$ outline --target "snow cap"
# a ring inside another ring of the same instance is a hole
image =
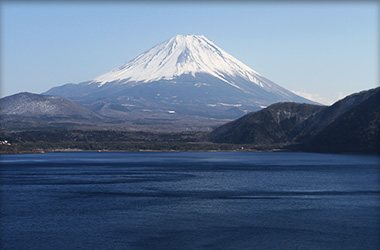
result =
[[[257,79],[259,74],[217,46],[203,35],[185,35],[179,34],[159,44],[147,51],[141,54],[132,60],[121,66],[93,79],[92,82],[96,82],[100,86],[108,82],[126,82],[149,82],[163,80],[170,80],[184,74],[190,74],[194,76],[198,73],[206,73],[216,77],[234,86],[235,85],[226,78],[236,77],[238,76],[260,85]]]

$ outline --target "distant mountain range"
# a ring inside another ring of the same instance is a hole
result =
[[[28,93],[29,92],[23,92],[18,94],[0,99],[1,109],[2,115],[15,115],[27,117],[53,117],[72,118],[89,119],[100,118],[95,113],[71,101],[66,98],[58,96],[51,96]]]
[[[256,111],[271,104],[283,101],[316,104],[283,88],[261,75],[226,52],[202,35],[177,35],[143,53],[127,63],[91,80],[77,84],[68,84],[50,89],[43,94],[63,96],[77,103],[102,116],[107,118],[127,121],[136,124],[150,124],[156,128],[163,127],[167,129],[190,130],[209,129],[214,126],[222,124],[229,120],[237,118],[252,111]]]
[[[2,129],[14,130],[21,129],[32,129],[41,128],[45,129],[54,128],[66,128],[70,126],[92,127],[103,120],[99,115],[63,97],[42,95],[25,92],[10,96],[0,99],[1,115],[1,123]]]
[[[0,99],[1,115],[1,127],[3,131],[72,129],[99,131],[155,131],[163,132],[210,131],[207,139],[215,143],[259,145],[268,148],[325,152],[378,152],[379,147],[380,101],[380,88],[370,90],[351,95],[328,107],[322,106],[294,94],[269,80],[236,59],[203,36],[189,35],[177,35],[145,52],[129,62],[111,71],[91,80],[77,84],[68,84],[51,89],[42,95],[27,93],[21,93]]]
[[[128,112],[128,107],[124,107],[116,104],[108,103],[100,103],[92,107],[93,111],[64,97],[47,95],[35,94],[24,92],[0,99],[1,128],[4,130],[32,130],[41,129],[45,130],[58,129],[75,129],[86,130],[90,129],[101,130],[141,131],[175,132],[188,130],[193,131],[202,131],[210,129],[211,124],[215,126],[223,121],[228,121],[228,119],[211,119],[203,117],[198,117],[195,123],[191,123],[193,116],[185,116],[180,119],[169,112],[165,114],[151,114],[149,118],[143,116],[139,117],[144,111],[134,113],[135,119],[131,121],[126,119],[116,117],[121,112]]]
[[[234,121],[225,124],[208,133],[206,142],[199,133],[189,134],[177,134],[167,133],[144,135],[148,144],[158,138],[164,141],[166,137],[169,139],[187,137],[186,141],[201,143],[197,148],[219,148],[217,145],[208,145],[209,142],[225,145],[227,144],[247,146],[262,149],[278,149],[296,151],[325,152],[336,153],[380,153],[380,136],[379,132],[380,120],[380,87],[351,95],[328,107],[319,105],[292,103],[277,103],[258,111],[250,113]],[[2,130],[15,139],[23,141],[20,132],[15,134],[11,131],[38,131],[33,137],[40,138],[42,131],[46,131],[49,141],[54,140],[47,131],[67,131],[66,141],[71,145],[70,139],[72,134],[81,138],[100,138],[104,134],[103,139],[117,141],[118,148],[123,144],[113,131],[117,130],[121,131],[142,131],[143,123],[139,130],[134,130],[132,124],[103,117],[63,97],[40,95],[28,93],[21,93],[0,99],[1,111]],[[141,138],[140,134],[128,134],[128,138]],[[196,144],[184,146],[191,149]],[[153,127],[148,123],[147,128]],[[233,148],[229,146],[220,148]],[[95,131],[106,131],[99,133]]]
[[[269,145],[286,147],[291,150],[319,152],[344,153],[380,153],[380,135],[379,131],[380,121],[380,88],[376,88],[351,95],[337,102],[330,107],[326,107],[314,105],[290,103],[278,103],[270,106],[262,110],[248,114],[239,119],[221,126],[209,134],[209,140],[220,143]]]

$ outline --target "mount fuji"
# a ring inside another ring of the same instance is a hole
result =
[[[249,112],[258,110],[277,102],[315,103],[297,95],[281,87],[258,73],[226,52],[202,35],[177,35],[141,54],[125,64],[91,80],[77,84],[67,84],[51,89],[43,94],[63,96],[86,107],[102,116],[120,120],[131,121],[136,125],[170,126],[174,124],[179,125],[180,129],[191,130],[218,125],[241,116]]]

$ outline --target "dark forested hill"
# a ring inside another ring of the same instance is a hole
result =
[[[289,137],[295,129],[303,122],[311,116],[324,109],[325,106],[307,104],[291,103],[276,103],[262,110],[248,114],[239,119],[219,127],[212,132],[209,137],[211,141],[229,143],[251,143],[260,144],[285,143],[289,141]]]
[[[380,120],[380,88],[352,95],[335,104],[322,112],[316,117],[312,117],[312,121],[308,121],[301,135],[296,138],[300,144],[296,149],[302,149],[306,151],[321,152],[342,153],[346,152],[351,153],[380,153],[380,136],[379,132]],[[325,121],[326,126],[316,126],[314,130],[306,127],[309,126],[315,126],[317,118],[323,123],[323,119],[317,117],[324,117],[329,122]],[[341,112],[337,113],[334,111],[339,108]]]
[[[235,121],[226,124],[219,127],[212,132],[209,137],[211,141],[222,143],[248,143],[261,145],[266,144],[291,144],[290,149],[300,151],[343,153],[379,153],[380,143],[379,133],[380,117],[380,88],[376,88],[351,95],[337,102],[329,107],[318,106],[306,104],[284,103],[274,104],[263,110],[251,113]]]

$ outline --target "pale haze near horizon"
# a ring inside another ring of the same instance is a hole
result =
[[[78,83],[92,79],[131,60],[148,49],[178,34],[194,34],[203,35],[230,54],[259,73],[283,87],[309,99],[325,104],[330,104],[349,94],[379,86],[378,73],[379,66],[378,55],[378,38],[379,4],[375,2],[359,2],[341,3],[313,3],[305,4],[301,2],[277,3],[251,2],[229,3],[223,2],[209,3],[189,2],[180,4],[172,2],[153,3],[149,2],[115,2],[49,3],[37,2],[1,3],[1,38],[1,97],[21,92],[42,93],[53,87],[69,83]]]

